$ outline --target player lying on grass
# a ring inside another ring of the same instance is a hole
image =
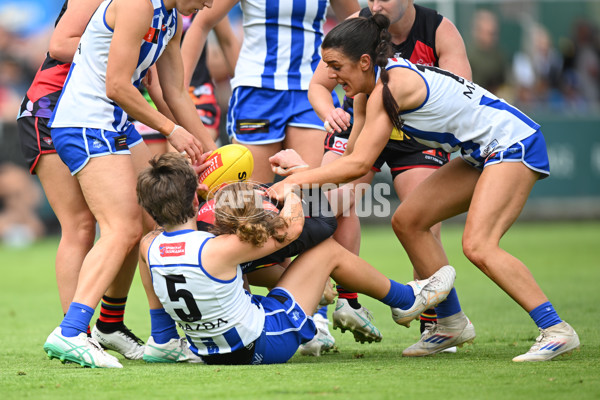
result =
[[[241,269],[245,279],[249,285],[263,287],[270,289],[276,286],[291,258],[296,256],[322,242],[333,235],[337,227],[337,219],[327,199],[318,187],[313,190],[308,189],[302,192],[305,221],[302,231],[298,238],[286,246],[262,258],[240,264]],[[335,340],[329,331],[327,318],[318,313],[311,314],[317,328],[317,333],[312,340],[300,346],[299,351],[301,355],[318,356],[334,348]],[[214,210],[214,198],[202,203],[198,212],[197,225],[197,230],[210,232],[213,228],[215,219]],[[319,306],[332,304],[337,294],[330,280],[328,280]],[[294,165],[295,170],[299,171],[298,167],[308,167],[302,158],[292,149],[287,149],[285,153],[289,164]],[[271,211],[279,212],[278,206],[265,201],[264,208]],[[153,347],[148,347],[147,357],[148,359]]]
[[[316,331],[314,321],[305,312],[314,310],[321,299],[326,280],[330,277],[347,287],[375,298],[390,306],[404,310],[405,317],[413,319],[423,310],[442,301],[453,286],[455,271],[451,266],[443,267],[429,279],[403,285],[387,278],[363,260],[343,248],[331,238],[299,255],[284,272],[276,287],[266,296],[252,295],[244,290],[240,264],[266,256],[293,242],[302,232],[304,217],[300,199],[291,189],[284,194],[284,205],[279,213],[266,210],[263,206],[265,199],[254,185],[242,182],[230,184],[218,191],[215,197],[215,234],[196,231],[196,219],[199,203],[196,191],[198,187],[197,175],[185,159],[178,154],[171,153],[152,160],[151,165],[139,175],[137,185],[138,201],[165,230],[147,235],[141,242],[142,268],[150,268],[155,293],[169,315],[185,330],[190,350],[208,364],[265,364],[286,362],[296,351],[299,345],[312,339]]]
[[[246,284],[272,289],[284,272],[287,259],[295,256],[332,236],[336,228],[336,218],[329,206],[328,200],[318,190],[304,197],[303,205],[307,212],[301,235],[288,245],[262,258],[244,263],[240,265]],[[145,287],[149,301],[151,321],[151,334],[142,358],[147,362],[200,362],[199,358],[189,351],[186,339],[180,338],[174,321],[165,311],[160,302],[155,296],[149,271],[141,268],[140,273],[148,278],[143,280],[150,282],[149,287]],[[300,346],[299,352],[304,355],[320,356],[322,352],[327,352],[334,347],[335,341],[329,332],[327,319],[315,314],[314,321],[318,332],[312,340]],[[214,198],[201,204],[197,216],[197,230],[208,231],[214,226]],[[303,159],[293,150],[284,151],[289,171],[299,171],[307,166]],[[326,285],[320,305],[331,304],[337,294],[329,280]],[[277,210],[276,206],[265,202],[265,206],[273,211]],[[211,197],[209,192],[199,191],[205,197]],[[197,171],[203,171],[204,165],[197,167]],[[207,153],[202,158],[213,157]]]

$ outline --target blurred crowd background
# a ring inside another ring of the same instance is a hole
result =
[[[415,0],[416,4],[434,8],[454,22],[464,38],[473,72],[473,80],[520,108],[540,122],[546,135],[546,125],[561,126],[557,137],[588,133],[595,135],[567,138],[565,143],[578,141],[591,150],[589,162],[582,166],[579,157],[588,157],[575,148],[570,153],[559,143],[554,147],[549,144],[553,174],[559,166],[558,180],[571,161],[571,174],[563,174],[563,178],[581,179],[581,174],[591,174],[590,179],[575,183],[575,190],[567,185],[565,191],[583,198],[599,200],[600,187],[595,187],[600,181],[600,0],[447,0],[427,1]],[[64,0],[1,0],[0,5],[0,235],[6,243],[26,243],[59,228],[34,176],[29,176],[20,152],[15,120],[22,98],[44,58],[55,20]],[[218,99],[225,111],[229,98],[229,77],[222,72],[220,51],[214,40],[209,42],[209,63],[217,88]],[[236,32],[241,35],[239,9],[229,15]],[[541,192],[544,197],[561,197],[562,193],[547,188]],[[23,221],[5,215],[12,207],[18,207],[18,215],[23,215]],[[330,19],[328,26],[334,26],[337,21]]]

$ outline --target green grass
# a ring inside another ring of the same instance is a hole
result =
[[[462,225],[444,226],[443,237],[448,255],[458,274],[456,284],[463,309],[476,326],[477,336],[474,346],[466,346],[455,353],[417,359],[401,358],[401,350],[419,339],[417,324],[409,329],[398,326],[391,319],[389,308],[362,295],[361,300],[375,314],[375,322],[385,336],[381,343],[366,345],[355,343],[351,335],[333,331],[339,351],[316,358],[296,356],[286,365],[221,367],[197,365],[157,365],[124,360],[122,370],[88,369],[48,360],[42,350],[43,341],[62,318],[56,289],[53,262],[58,239],[50,238],[26,249],[0,247],[0,320],[0,398],[5,399],[135,399],[139,398],[184,399],[290,399],[313,398],[382,399],[412,398],[475,399],[600,399],[600,289],[600,222],[581,223],[521,223],[512,228],[503,241],[503,246],[527,264],[561,316],[575,327],[582,341],[581,351],[548,363],[513,364],[510,358],[527,350],[537,335],[536,327],[525,312],[463,257],[460,247]],[[389,276],[403,282],[411,280],[411,270],[406,256],[389,227],[364,227],[363,232],[362,256]],[[149,314],[140,281],[137,276],[128,300],[126,322],[142,339],[149,336]]]

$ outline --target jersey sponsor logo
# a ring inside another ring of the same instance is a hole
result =
[[[199,209],[197,217],[197,221],[201,221],[209,224],[214,225],[214,199],[212,199],[208,201]]]
[[[150,27],[148,31],[144,36],[144,38],[143,38],[146,42],[155,44],[158,43],[159,30],[156,28]]]
[[[342,138],[338,138],[336,137],[332,146],[333,149],[343,153],[346,150],[347,146],[348,139]]]
[[[434,66],[435,60],[436,60],[433,49],[421,41],[417,41],[415,45],[414,49],[409,60],[410,61],[415,64],[430,66]]]
[[[164,243],[159,246],[160,257],[173,257],[185,255],[185,242],[179,242],[175,243]]]
[[[223,166],[222,158],[220,153],[219,154],[218,152],[216,156],[211,158],[209,167],[203,171],[199,179],[200,182],[204,181],[208,175],[209,175],[217,169]]]
[[[215,321],[206,321],[199,323],[194,324],[182,323],[178,322],[178,326],[183,330],[187,331],[191,331],[210,330],[219,328],[223,325],[227,325],[228,321],[221,318],[219,318]]]
[[[236,122],[236,129],[238,134],[249,134],[264,133],[268,133],[270,128],[270,121],[265,119],[241,119]]]

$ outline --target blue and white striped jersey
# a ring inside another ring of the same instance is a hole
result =
[[[279,90],[308,90],[308,85],[320,59],[320,47],[323,37],[323,27],[326,17],[329,0],[241,0],[240,4],[243,12],[243,41],[234,76],[231,82],[232,87],[245,86]]]
[[[91,18],[81,38],[63,90],[49,124],[51,128],[68,127],[86,127],[121,132],[128,126],[127,115],[120,107],[106,96],[106,73],[108,57],[113,31],[106,23],[105,18],[106,9],[111,4],[111,0],[104,0]],[[138,86],[150,67],[155,63],[177,30],[177,12],[174,8],[168,13],[162,0],[148,0],[153,4],[154,14],[151,25],[147,33],[141,41],[137,67],[132,77],[132,85]]]
[[[147,256],[152,277],[154,290],[165,309],[184,331],[193,351],[201,355],[224,354],[239,350],[253,342],[261,335],[265,321],[265,312],[260,303],[252,300],[252,296],[243,288],[242,270],[238,265],[235,278],[228,280],[221,280],[212,276],[203,268],[201,257],[203,247],[214,235],[207,232],[187,230],[172,232],[164,232],[155,238],[149,247]]]
[[[389,59],[386,69],[399,68],[409,68],[421,76],[427,87],[427,96],[423,104],[413,110],[402,111],[401,116],[404,121],[403,131],[425,145],[450,152],[460,149],[464,159],[476,165],[481,165],[490,154],[505,150],[513,144],[530,136],[538,130],[540,126],[519,110],[494,95],[485,89],[463,78],[441,69],[435,67],[416,65],[405,59]]]

